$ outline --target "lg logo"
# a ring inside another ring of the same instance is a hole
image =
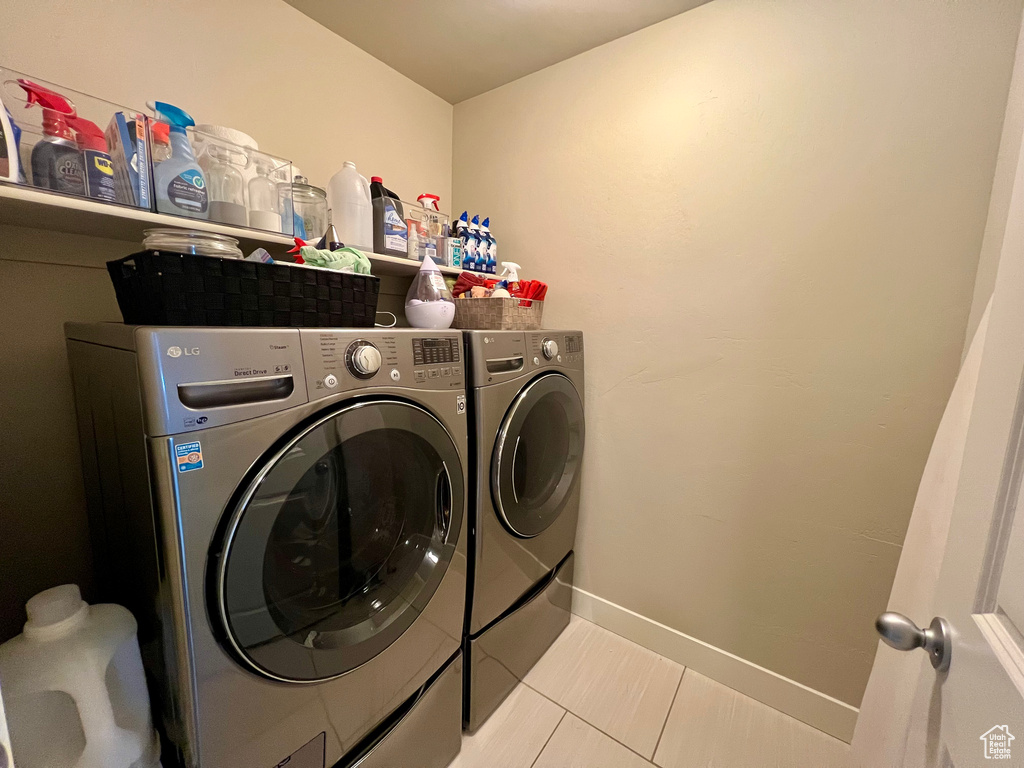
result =
[[[188,356],[197,356],[201,353],[198,347],[188,348],[183,348],[176,346],[168,347],[167,353],[168,357],[177,358],[183,355]]]

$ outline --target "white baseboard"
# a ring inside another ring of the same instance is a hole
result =
[[[827,695],[590,593],[574,586],[573,613],[661,655],[848,743],[852,737],[858,713],[857,708]]]

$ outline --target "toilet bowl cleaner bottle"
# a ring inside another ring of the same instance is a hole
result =
[[[43,138],[33,147],[31,155],[32,182],[34,186],[68,194],[85,195],[85,183],[82,157],[67,120],[77,115],[74,109],[62,95],[25,79],[19,79],[18,83],[26,92],[28,106],[38,104],[43,110]]]
[[[495,275],[497,270],[496,252],[496,242],[489,229],[489,217],[486,217],[481,224],[481,239],[487,241],[486,252],[487,256],[485,264],[485,270],[487,274]]]
[[[469,230],[472,244],[474,261],[473,271],[480,273],[485,273],[487,256],[484,251],[485,243],[481,236],[479,216],[475,214],[470,221]]]
[[[80,117],[67,118],[67,123],[75,133],[78,147],[82,155],[84,181],[86,194],[91,198],[113,202],[117,201],[113,166],[103,131],[95,123]]]
[[[169,125],[170,158],[155,165],[154,176],[157,210],[161,212],[205,220],[209,217],[209,201],[206,178],[197,162],[185,128],[196,125],[192,117],[178,107],[162,102],[156,102],[150,105],[159,119]]]
[[[478,242],[476,234],[470,227],[468,217],[468,213],[464,212],[461,216],[457,224],[457,232],[462,242],[462,266],[464,270],[471,271],[476,271],[476,261]]]

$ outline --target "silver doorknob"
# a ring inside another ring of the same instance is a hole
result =
[[[949,624],[945,619],[938,617],[933,618],[928,628],[922,630],[910,619],[902,614],[894,612],[884,612],[875,621],[876,630],[886,644],[898,650],[907,651],[923,648],[929,655],[932,666],[941,673],[949,669],[952,648],[950,639],[951,633]]]

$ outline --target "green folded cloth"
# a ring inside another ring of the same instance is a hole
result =
[[[305,246],[300,249],[300,254],[305,262],[312,266],[335,270],[346,271],[367,275],[371,275],[371,263],[365,254],[355,248],[345,247],[334,251],[320,250],[312,246]]]

